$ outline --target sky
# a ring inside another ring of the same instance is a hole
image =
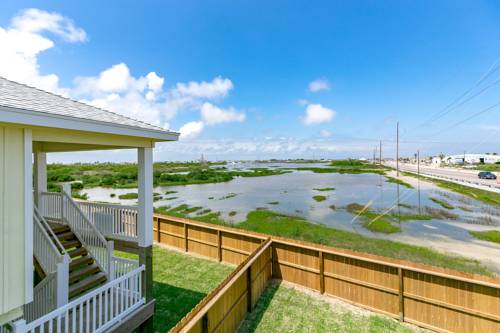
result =
[[[210,160],[238,159],[371,157],[381,139],[383,157],[395,157],[396,122],[399,122],[401,155],[411,156],[419,149],[423,155],[500,151],[500,1],[125,1],[4,1],[0,2],[0,76],[43,89],[182,133],[179,142],[157,144],[154,160],[193,160],[203,155]],[[50,161],[134,161],[134,151],[52,154]]]

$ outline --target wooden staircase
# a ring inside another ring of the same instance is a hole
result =
[[[71,299],[89,291],[94,288],[103,284],[107,279],[106,275],[100,268],[84,246],[72,231],[69,226],[58,223],[54,223],[54,221],[49,221],[49,225],[55,235],[70,257],[71,261],[69,267],[69,298]]]

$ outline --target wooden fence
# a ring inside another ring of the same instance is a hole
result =
[[[246,279],[242,277],[245,264],[252,260],[259,267],[251,271],[272,268],[272,272],[266,273],[254,291],[251,284],[252,303],[256,302],[268,279],[277,278],[297,284],[383,314],[439,332],[500,332],[500,280],[471,274],[436,268],[404,261],[277,237],[271,237],[271,242],[266,242],[266,235],[184,219],[155,215],[155,240],[161,243],[222,261],[241,265],[226,281],[210,295],[222,293],[234,301],[236,297],[248,293]],[[209,316],[208,326],[203,326],[203,320],[195,332],[231,332],[243,318],[246,312],[231,311],[229,316],[227,306],[220,310],[221,306],[208,301],[194,310],[210,314],[210,303],[218,314],[225,312],[224,322],[229,324],[214,326],[209,323],[218,321]],[[269,259],[259,251],[263,248],[263,244],[269,247]]]

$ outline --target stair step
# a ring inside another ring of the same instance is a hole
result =
[[[60,241],[63,241],[73,239],[77,239],[72,231],[66,231],[68,232],[64,232],[56,234],[56,235]]]
[[[69,297],[72,298],[79,295],[80,294],[93,288],[106,281],[106,275],[102,272],[100,272],[97,274],[92,275],[81,281],[70,286],[69,291]]]
[[[57,235],[61,233],[62,233],[72,230],[66,225],[55,224],[51,223],[50,226],[53,232]]]
[[[94,262],[93,258],[87,255],[86,255],[79,258],[72,260],[70,264],[70,272],[71,272],[82,266],[84,266],[92,264]]]
[[[100,268],[95,263],[91,265],[89,265],[81,269],[70,272],[69,277],[69,283],[71,284],[77,281],[85,279],[86,276],[92,274],[100,272]]]
[[[73,250],[67,252],[71,258],[75,258],[81,256],[85,256],[89,253],[87,251],[84,247],[80,247]]]
[[[74,239],[76,240],[72,240],[66,241],[61,242],[62,246],[66,249],[68,249],[76,247],[81,247],[82,245],[79,240]]]

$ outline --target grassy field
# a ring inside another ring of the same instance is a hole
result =
[[[488,231],[470,231],[470,234],[474,237],[478,239],[496,243],[500,244],[500,231],[494,230],[490,230]]]
[[[153,247],[153,277],[154,281],[153,288],[154,296],[156,300],[156,307],[154,319],[154,332],[167,332],[212,290],[223,281],[225,277],[233,271],[235,267],[208,260],[202,259],[177,252],[163,249],[157,246]],[[125,255],[121,254],[122,256],[131,257],[130,255]]]
[[[496,163],[498,164],[485,164],[475,167],[475,170],[482,171],[499,172],[500,172],[500,163]]]
[[[237,332],[242,333],[279,333],[283,332],[306,333],[322,333],[330,332],[349,333],[368,332],[372,333],[399,332],[417,332],[421,330],[411,328],[389,318],[372,314],[351,312],[345,305],[340,303],[334,305],[321,298],[315,297],[296,289],[281,285],[277,281],[272,281],[262,294],[252,313],[248,314]]]
[[[64,182],[74,182],[71,187],[75,190],[100,186],[119,188],[137,188],[137,164],[133,163],[78,163],[74,164],[48,164],[47,169],[48,188],[52,191],[58,191],[57,183]],[[238,177],[258,177],[283,174],[289,171],[279,169],[255,168],[245,171],[228,171],[223,162],[219,163],[177,162],[156,162],[153,166],[153,181],[155,186],[167,186],[210,183],[226,182]]]
[[[475,199],[485,203],[500,206],[500,194],[498,193],[488,191],[466,186],[455,183],[423,176],[420,176],[420,178],[426,181],[431,182],[442,188],[456,192]],[[415,174],[407,172],[403,172],[404,175],[413,177],[417,178],[419,177]]]
[[[312,223],[298,216],[290,216],[267,210],[261,209],[249,213],[245,221],[230,226],[260,233],[290,238],[352,250],[363,253],[368,253],[393,258],[407,260],[414,262],[466,272],[491,276],[495,275],[477,260],[439,252],[427,247],[416,246],[393,241],[366,237],[357,233],[340,230],[320,224]],[[157,210],[158,212],[181,217],[188,217],[199,221],[216,224],[229,225],[220,218],[220,213],[208,211],[198,210],[196,216],[189,216],[185,213],[187,208],[183,207],[179,209],[175,207],[170,209],[165,208]],[[415,219],[429,219],[419,215],[411,217]],[[400,215],[403,220],[404,215]]]

